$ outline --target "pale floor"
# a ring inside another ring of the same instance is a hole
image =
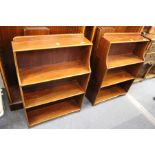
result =
[[[80,112],[75,113],[43,123],[32,128],[33,129],[90,129],[125,129],[129,128],[130,129],[140,129],[138,128],[147,129],[155,129],[155,99],[154,101],[155,95],[155,78],[134,84],[130,89],[129,93],[125,96],[118,97],[116,98],[100,104],[96,106],[91,106],[90,102],[85,98],[83,106]],[[23,110],[19,110],[11,112],[8,107],[7,99],[4,94],[5,114],[0,120],[0,128],[7,129],[27,128],[26,120],[25,119]]]

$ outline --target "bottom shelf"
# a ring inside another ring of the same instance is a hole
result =
[[[122,95],[123,95],[127,92],[119,86],[117,85],[113,85],[115,86],[111,86],[104,88],[101,89],[96,99],[95,104],[95,105],[103,101],[105,101],[112,98]]]
[[[78,111],[80,111],[80,104],[76,104],[78,103],[73,99],[65,99],[67,100],[56,102],[58,103],[53,104],[49,104],[42,107],[39,107],[32,109],[27,110],[27,113],[29,124],[30,127],[46,121],[62,116],[64,116],[64,115]]]

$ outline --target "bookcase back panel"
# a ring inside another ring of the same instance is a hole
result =
[[[127,92],[131,86],[134,80],[131,80],[126,82],[120,83],[120,87],[123,89]]]
[[[130,53],[134,51],[136,46],[136,43],[120,43],[116,44],[112,44],[109,52],[109,55],[115,55],[126,54]]]
[[[66,83],[66,84],[69,83],[75,82],[78,83],[79,86],[84,90],[85,90],[85,83],[82,81],[85,81],[88,77],[88,75],[83,75],[79,76],[68,78],[57,80],[52,81],[43,83],[36,84],[28,86],[24,86],[23,89],[24,92],[28,92],[30,91],[32,92],[38,89],[39,90],[44,89],[49,87],[50,88],[58,86],[60,86]]]
[[[133,78],[136,78],[139,71],[142,65],[142,63],[140,63],[138,64],[130,65],[125,67],[128,72],[133,76],[135,77]]]
[[[62,48],[58,49],[44,50],[35,51],[27,52],[21,52],[17,53],[17,61],[19,68],[28,68],[40,66],[56,64],[75,61],[80,61],[84,58],[84,54],[85,52],[83,47],[72,47],[70,48]]]
[[[117,44],[112,44],[109,52],[109,55],[114,55],[129,54],[136,54],[137,55],[139,50],[141,50],[141,47],[142,49],[144,43],[115,43]]]

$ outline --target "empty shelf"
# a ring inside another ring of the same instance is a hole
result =
[[[60,100],[77,95],[84,94],[84,90],[81,87],[77,81],[67,81],[69,82],[62,83],[58,85],[43,87],[42,89],[40,88],[32,90],[24,91],[23,91],[25,103],[25,108],[29,108],[40,105],[56,101]]]
[[[19,71],[19,72],[21,83],[20,85],[23,86],[40,83],[49,81],[54,80],[56,80],[64,78],[76,76],[85,74],[90,73],[90,72],[89,68],[81,64],[83,63],[80,62],[68,62],[64,63],[51,65],[42,66],[38,67],[23,69]]]
[[[125,90],[120,87],[116,85],[117,86],[112,86],[105,88],[100,89],[100,91],[96,99],[95,104],[97,104],[103,101],[105,101],[112,98],[122,95],[124,95],[126,93]]]
[[[102,83],[101,87],[104,87],[116,84],[130,80],[134,79],[134,76],[133,76],[125,70],[115,70],[117,71],[113,70],[112,71],[108,71],[108,72],[105,78]]]
[[[92,45],[92,44],[89,40],[85,38],[83,34],[60,34],[58,35],[46,35],[32,36],[28,36],[16,37],[14,38],[12,44],[14,53],[15,52],[30,51],[35,50],[50,49],[55,48],[70,47],[81,46],[85,46]]]
[[[143,60],[137,56],[132,54],[127,54],[125,55],[112,55],[108,57],[108,67],[109,69],[118,67],[130,65],[140,63],[144,62],[143,61]]]
[[[32,110],[28,110],[27,113],[29,124],[29,126],[32,126],[43,122],[52,119],[68,114],[73,112],[80,111],[80,105],[77,105],[75,101],[73,100],[67,100],[67,101],[56,103],[57,104],[48,105],[44,107],[37,108]]]

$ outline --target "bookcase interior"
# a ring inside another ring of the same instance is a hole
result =
[[[102,87],[100,88],[105,87],[119,83],[127,81],[132,80],[135,78],[136,78],[136,77],[138,73],[137,73],[139,69],[141,66],[141,64],[134,64],[136,65],[131,65],[115,68],[114,68],[107,70],[106,74],[102,82],[101,86]]]
[[[128,43],[125,42],[121,43],[117,43],[111,44],[108,55],[108,64],[109,68],[113,68],[121,66],[133,64],[140,63],[143,61],[143,52],[146,45],[146,42],[134,42]]]
[[[46,104],[50,102],[55,102],[55,101],[70,97],[82,94],[84,94],[86,90],[87,82],[89,77],[88,73],[87,75],[83,75],[75,77],[67,78],[59,80],[50,81],[50,82],[36,84],[34,85],[25,86],[21,89],[23,89],[23,93],[25,104],[25,108],[29,108],[43,104]]]
[[[80,111],[82,101],[83,97],[83,95],[78,95],[80,96],[75,96],[71,98],[68,98],[60,101],[56,101],[54,104],[53,102],[48,104],[39,106],[34,108],[31,108],[26,110],[28,122],[30,127],[35,125],[49,120],[54,119],[58,117],[66,115],[70,113]]]
[[[59,79],[63,77],[68,77],[75,74],[76,75],[80,74],[78,75],[89,73],[89,63],[88,59],[89,53],[89,47],[84,46],[81,46],[77,47],[69,47],[46,50],[40,50],[30,51],[18,52],[16,53],[18,68],[19,66],[19,76],[20,74],[21,85],[27,85],[35,83],[39,83],[43,81],[48,81],[52,79]]]
[[[98,93],[97,97],[94,104],[95,104],[95,105],[99,103],[113,98],[118,96],[126,94],[126,93],[130,87],[133,81],[133,79],[125,82],[122,82],[118,84],[111,85],[106,87],[101,88]]]

